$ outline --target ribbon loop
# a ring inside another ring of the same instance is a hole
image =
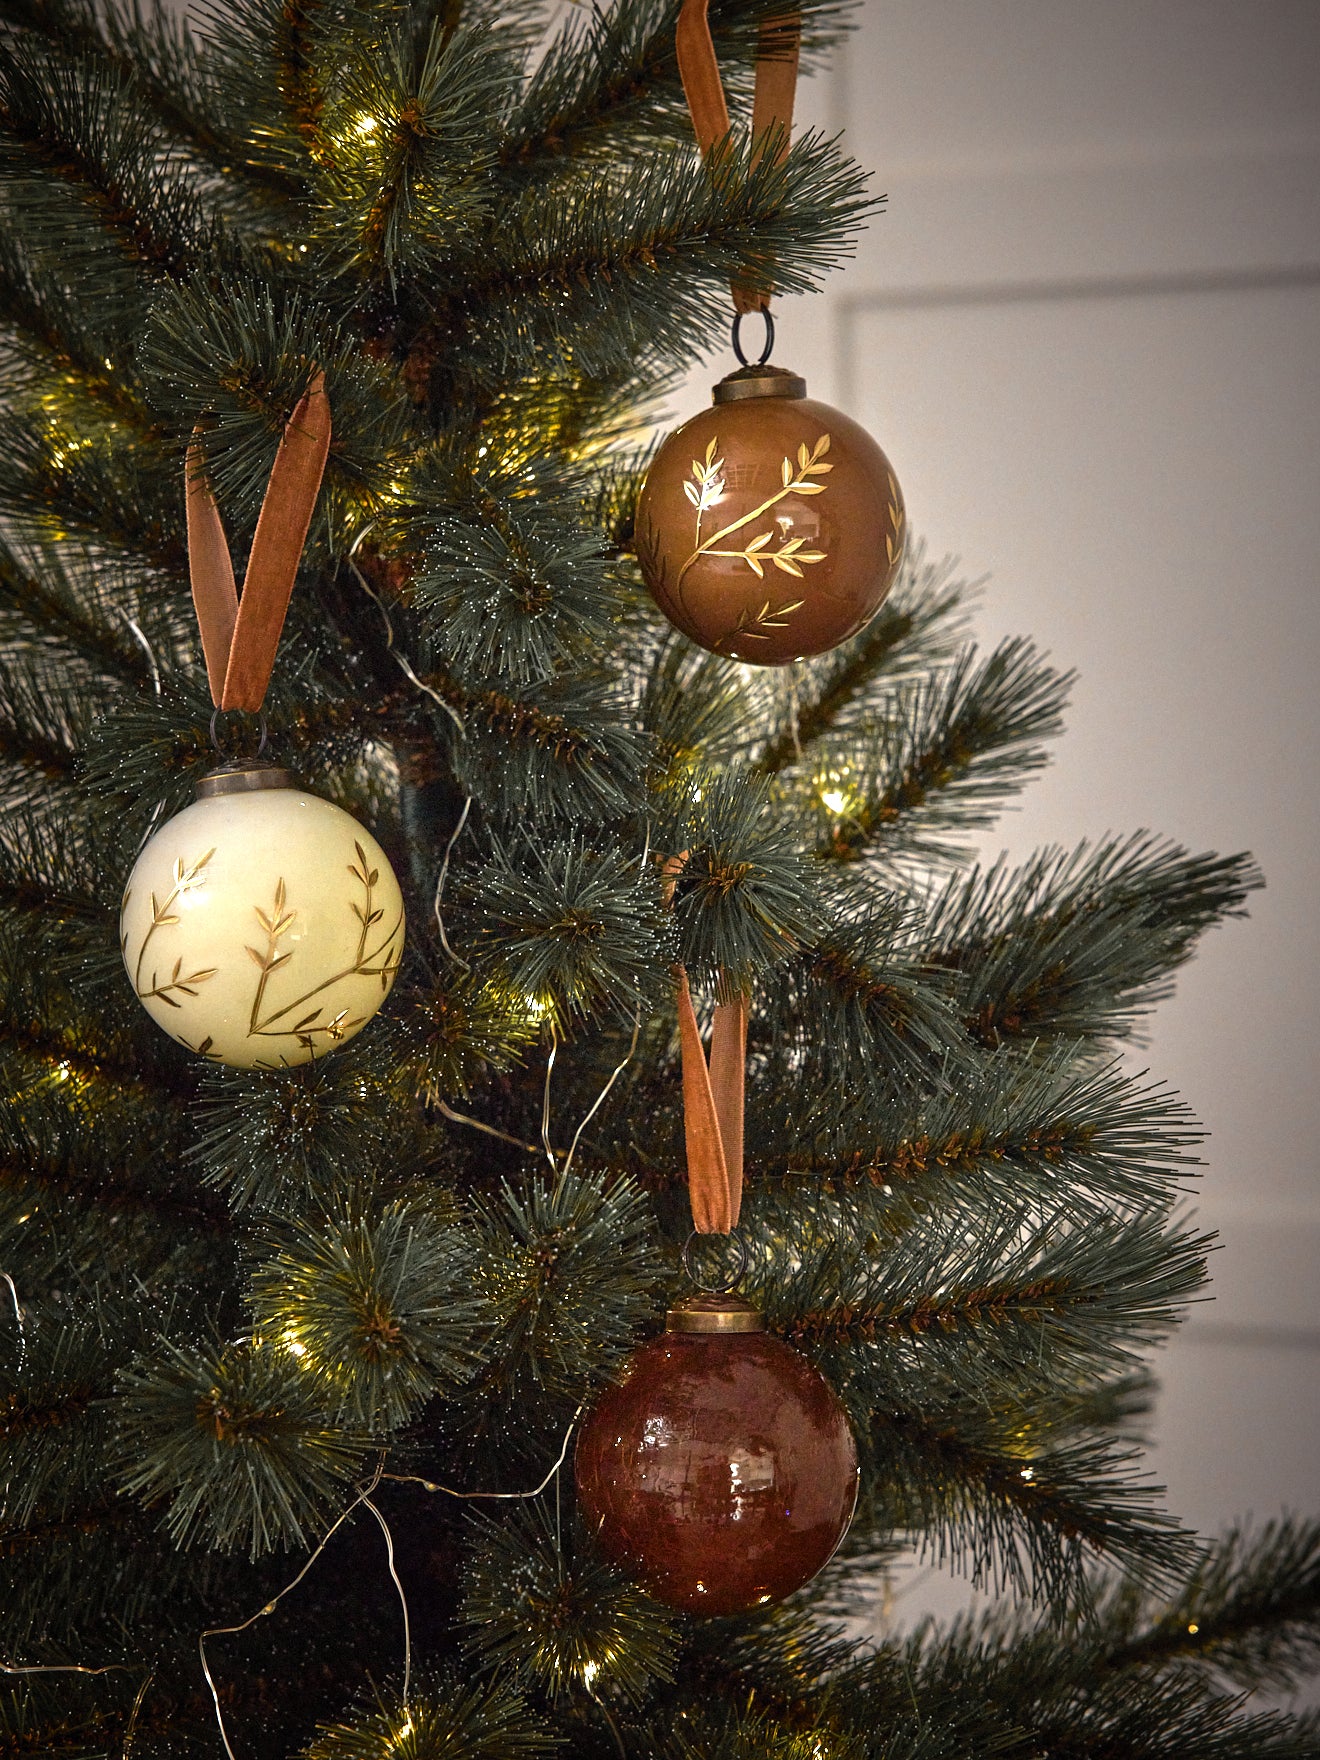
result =
[[[713,1085],[693,1007],[686,971],[681,965],[676,967],[689,1194],[694,1230],[700,1234],[728,1234],[738,1220]]]
[[[794,8],[763,22],[759,30],[752,121],[752,166],[757,166],[769,151],[775,164],[781,161],[789,149],[799,61],[801,26],[800,10]],[[680,77],[703,159],[730,133],[730,119],[708,19],[708,0],[684,0],[678,19],[675,38]],[[730,288],[737,313],[768,310],[771,291],[735,279]]]
[[[699,1234],[728,1234],[738,1225],[743,1187],[745,1082],[748,999],[743,993],[715,1006],[709,1061],[703,1047],[686,970],[681,963],[675,965],[689,1193],[694,1230]],[[666,858],[662,866],[664,898],[669,903],[689,852]]]
[[[231,558],[218,507],[206,477],[198,429],[188,450],[186,468],[186,527],[191,589],[200,632],[213,704],[220,707],[238,607],[238,598]]]
[[[268,685],[299,564],[322,480],[331,438],[330,406],[319,369],[286,424],[263,500],[252,545],[241,598],[237,594],[231,558],[219,510],[205,472],[198,429],[187,455],[186,490],[187,536],[191,585],[213,701],[218,708],[260,711]]]

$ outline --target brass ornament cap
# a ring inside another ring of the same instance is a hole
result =
[[[636,514],[636,550],[644,580],[664,615],[694,641],[721,655],[752,664],[779,665],[830,650],[865,627],[884,601],[901,563],[907,525],[903,497],[887,456],[865,430],[842,412],[805,396],[805,382],[782,368],[753,366],[731,374],[714,388],[714,405],[676,430],[661,446],[642,486]]]
[[[398,882],[380,845],[353,817],[335,804],[291,785],[289,774],[278,767],[254,761],[223,766],[200,781],[197,801],[160,827],[142,848],[127,883],[120,912],[121,952],[133,991],[152,1018],[179,1043],[208,1060],[239,1068],[276,1068],[311,1062],[357,1034],[382,1006],[398,970],[404,943],[404,905]]]
[[[265,760],[253,759],[226,763],[203,775],[198,781],[195,792],[198,800],[270,789],[286,789],[295,787],[294,777],[287,769]]]
[[[667,1312],[666,1331],[693,1334],[759,1333],[765,1331],[764,1316],[754,1305],[732,1292],[703,1292],[682,1299]]]

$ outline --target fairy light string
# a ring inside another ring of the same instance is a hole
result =
[[[247,1619],[236,1624],[206,1629],[198,1636],[198,1650],[203,1674],[211,1696],[218,1730],[228,1760],[240,1760],[229,1739],[218,1688],[206,1650],[207,1639],[240,1634],[276,1611],[280,1603],[305,1580],[335,1535],[360,1507],[368,1510],[381,1529],[386,1549],[387,1568],[399,1598],[404,1632],[404,1662],[401,1706],[405,1719],[409,1719],[412,1659],[411,1620],[406,1592],[396,1566],[393,1534],[388,1522],[372,1497],[381,1482],[417,1485],[428,1493],[445,1495],[462,1500],[518,1501],[532,1499],[542,1494],[559,1475],[566,1461],[571,1440],[586,1403],[581,1401],[570,1420],[554,1463],[541,1481],[529,1491],[506,1492],[461,1490],[417,1476],[386,1473],[384,1456],[379,1460],[371,1477],[329,1527],[295,1576]],[[72,1673],[106,1673],[111,1669],[73,1668]],[[45,1672],[40,1668],[27,1671],[10,1669],[6,1672]]]
[[[466,1501],[523,1501],[538,1497],[559,1480],[573,1436],[587,1404],[584,1399],[577,1406],[564,1433],[558,1453],[542,1479],[530,1490],[509,1492],[459,1489],[415,1474],[386,1473],[383,1454],[368,1481],[333,1522],[295,1576],[251,1616],[238,1624],[207,1629],[198,1636],[198,1648],[202,1671],[212,1698],[217,1725],[228,1760],[239,1760],[229,1740],[218,1688],[207,1653],[207,1639],[240,1634],[275,1611],[281,1602],[304,1581],[336,1533],[360,1507],[366,1509],[379,1526],[385,1544],[387,1569],[398,1596],[403,1624],[404,1659],[401,1709],[408,1720],[412,1669],[411,1617],[406,1591],[397,1569],[393,1535],[388,1520],[372,1496],[381,1483],[412,1484],[427,1492]],[[576,1129],[566,1154],[556,1151],[551,1143],[550,1086],[558,1042],[553,1040],[547,1062],[543,1099],[543,1148],[559,1178],[568,1174],[583,1133],[636,1053],[642,1014],[638,1009],[627,1054],[615,1068]],[[525,1143],[439,1102],[441,1113],[455,1121],[511,1142],[531,1153],[541,1153],[536,1145]],[[606,1708],[591,1695],[604,1714]]]
[[[25,1311],[21,1302],[17,1288],[12,1275],[7,1272],[0,1272],[0,1281],[7,1285],[12,1301],[18,1334],[19,1348],[16,1367],[18,1372],[22,1371],[26,1360],[27,1350],[27,1336],[25,1322]]]
[[[259,709],[274,661],[288,600],[329,450],[330,419],[322,376],[318,372],[286,428],[263,507],[242,598],[237,593],[219,512],[202,461],[200,435],[194,437],[188,472],[189,553],[194,599],[213,698],[219,708]],[[226,1760],[240,1760],[231,1741],[207,1644],[224,1637],[240,1635],[274,1612],[309,1576],[333,1538],[363,1508],[379,1526],[385,1546],[386,1568],[398,1596],[403,1628],[402,1711],[408,1723],[412,1672],[412,1624],[406,1591],[397,1567],[393,1532],[373,1495],[382,1482],[417,1485],[426,1492],[471,1501],[520,1501],[539,1497],[561,1474],[585,1401],[575,1409],[553,1463],[537,1485],[523,1492],[463,1490],[418,1476],[386,1473],[384,1455],[290,1580],[243,1621],[204,1629],[197,1635],[198,1656]],[[567,1176],[585,1132],[636,1053],[642,1020],[638,1007],[627,1053],[613,1070],[575,1130],[566,1153],[552,1143],[551,1084],[560,1045],[552,1028],[542,1096],[540,1146],[524,1141],[439,1101],[438,1110],[448,1119],[547,1158],[556,1178]],[[383,616],[388,650],[411,684],[445,712],[462,736],[467,732],[459,712],[417,674],[396,645],[392,617],[353,557],[367,530],[361,532],[347,557],[349,569]],[[65,1673],[89,1677],[136,1672],[135,1664],[26,1663],[0,1659],[0,1674],[18,1677]],[[432,905],[442,948],[454,963],[471,970],[449,943],[442,912],[442,900],[453,850],[467,823],[474,799],[469,795],[446,844]],[[142,1708],[156,1673],[147,1666],[127,1718],[122,1754],[128,1760]],[[26,1361],[25,1311],[12,1275],[0,1272],[13,1306],[19,1338],[18,1367]],[[151,664],[154,688],[160,690],[159,670],[149,643],[137,625],[125,619]],[[619,1736],[604,1706],[599,1705],[617,1743]]]

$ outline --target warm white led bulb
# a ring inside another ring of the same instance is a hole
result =
[[[270,765],[228,766],[201,781],[198,800],[156,832],[142,849],[128,881],[121,910],[121,947],[130,982],[147,1012],[177,1041],[209,1059],[240,1068],[294,1066],[321,1056],[357,1033],[382,1005],[397,972],[404,941],[404,907],[396,877],[376,840],[342,808],[292,786],[287,773]]]

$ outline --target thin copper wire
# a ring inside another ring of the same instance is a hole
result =
[[[471,1116],[457,1111],[442,1099],[436,1102],[441,1113],[453,1122],[465,1125],[469,1127],[518,1147],[531,1154],[539,1154],[541,1151],[538,1145],[527,1142]]]
[[[369,1482],[336,1519],[294,1578],[247,1620],[232,1626],[208,1629],[199,1634],[198,1647],[203,1673],[212,1696],[217,1723],[228,1760],[237,1760],[228,1738],[217,1687],[206,1655],[206,1639],[222,1635],[237,1635],[248,1629],[260,1619],[274,1612],[280,1601],[302,1582],[324,1551],[331,1538],[361,1504],[366,1503],[383,1476],[383,1457]]]
[[[462,966],[465,971],[471,971],[470,963],[456,952],[449,943],[441,909],[441,902],[449,868],[452,852],[466,824],[474,797],[468,794],[457,823],[447,842],[434,893],[433,910],[442,947],[451,960]]]
[[[387,1521],[368,1495],[361,1499],[363,1505],[373,1516],[382,1530],[387,1550],[387,1566],[399,1597],[404,1629],[404,1668],[402,1692],[402,1707],[406,1714],[409,1707],[412,1651],[409,1608],[405,1591],[396,1569],[393,1536]]]
[[[83,1675],[94,1676],[117,1672],[134,1672],[134,1664],[117,1664],[96,1666],[65,1664],[40,1664],[18,1665],[0,1661],[0,1672],[18,1676],[60,1672],[69,1672]]]
[[[0,1282],[7,1284],[12,1298],[19,1338],[19,1350],[16,1369],[20,1373],[26,1360],[27,1348],[27,1337],[25,1323],[25,1313],[13,1278],[8,1272],[0,1272]]]
[[[580,1123],[573,1137],[562,1171],[565,1176],[569,1171],[584,1131],[604,1102],[618,1077],[631,1061],[635,1053],[640,1032],[641,1007],[635,1013],[632,1037],[628,1052],[622,1062],[618,1064],[590,1109]]]
[[[155,1670],[151,1669],[147,1674],[135,1698],[126,1727],[122,1753],[123,1760],[128,1760],[134,1737],[137,1721],[148,1690],[155,1677]]]
[[[453,720],[462,737],[466,738],[466,729],[461,715],[442,696],[418,676],[405,656],[395,647],[393,625],[386,606],[353,559],[356,550],[372,528],[371,523],[358,534],[345,559],[359,584],[380,610],[386,630],[388,652],[413,685],[430,698]]]
[[[539,1496],[559,1473],[566,1459],[571,1438],[587,1402],[583,1401],[578,1406],[565,1433],[559,1455],[541,1482],[529,1491],[507,1492],[462,1491],[413,1475],[381,1474],[386,1482],[417,1484],[429,1493],[439,1493],[463,1500],[526,1500]]]
[[[552,1028],[551,1046],[547,1058],[543,1095],[541,1130],[541,1141],[552,1171],[558,1176],[560,1170],[556,1153],[550,1141],[550,1112],[551,1080],[558,1049],[558,1039]]]
[[[160,668],[154,651],[148,639],[136,621],[121,609],[119,613],[123,621],[145,653],[147,658],[153,680],[154,694],[158,696],[162,694],[162,681]]]

